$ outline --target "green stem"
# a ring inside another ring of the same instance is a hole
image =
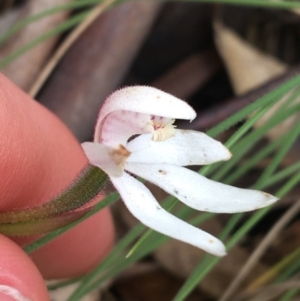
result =
[[[74,211],[59,215],[59,216],[50,217],[43,219],[34,220],[26,222],[8,223],[4,224],[0,224],[0,233],[4,235],[13,237],[18,236],[24,236],[45,234],[63,227],[68,224],[80,218],[86,214],[92,208],[86,208]]]
[[[80,173],[73,183],[64,191],[58,196],[48,202],[41,205],[28,208],[19,209],[5,212],[0,212],[0,224],[5,224],[10,223],[15,224],[25,222],[30,222],[35,220],[39,220],[60,215],[76,209],[86,204],[100,193],[104,188],[108,179],[107,175],[100,168],[93,166],[87,165]]]

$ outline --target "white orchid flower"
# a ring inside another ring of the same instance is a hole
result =
[[[190,207],[198,210],[219,213],[233,213],[254,210],[274,203],[278,198],[263,192],[237,188],[212,181],[182,166],[210,164],[216,162],[230,159],[231,155],[225,146],[201,132],[180,130],[175,129],[172,125],[175,119],[182,119],[193,120],[196,116],[195,111],[185,102],[171,95],[151,87],[142,86],[126,87],[117,91],[107,98],[100,111],[95,131],[94,142],[84,142],[82,146],[91,164],[97,166],[105,171],[113,184],[120,194],[130,212],[145,225],[161,233],[200,248],[214,255],[221,256],[226,254],[225,247],[223,243],[211,235],[179,219],[161,207],[147,187],[130,174],[136,175],[158,186]]]

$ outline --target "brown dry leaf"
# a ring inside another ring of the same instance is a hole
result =
[[[284,73],[289,67],[275,58],[258,50],[252,45],[238,36],[237,34],[219,22],[215,22],[215,39],[217,48],[224,61],[234,89],[237,95],[243,94],[251,90]],[[295,114],[270,130],[267,135],[271,140],[275,140],[290,129],[294,124],[298,118]],[[273,106],[254,126],[261,127],[283,104],[289,98],[290,94],[288,94]],[[295,101],[299,102],[300,98]]]
[[[9,9],[10,9],[10,8],[14,3],[15,0],[4,0],[0,1],[0,14],[1,14],[5,11]]]
[[[79,282],[75,282],[77,283],[72,283],[66,286],[61,287],[56,289],[51,289],[47,290],[49,291],[51,301],[63,301],[68,300],[68,299],[78,288],[83,283]],[[97,301],[102,300],[102,296],[104,297],[108,289],[113,281],[113,279],[110,279],[100,284],[99,284],[97,288],[90,292],[80,299],[82,301]],[[56,280],[45,280],[46,285],[50,287],[53,285],[57,285],[67,280],[68,279],[62,279]],[[104,301],[107,298],[103,298]]]
[[[215,40],[217,48],[226,66],[232,82],[235,91],[237,95],[243,94],[261,85],[271,79],[283,73],[287,70],[287,66],[273,57],[263,53],[241,38],[231,30],[220,23],[216,22],[214,27],[215,29]]]
[[[172,300],[182,285],[182,281],[172,275],[167,273],[158,266],[150,263],[139,263],[128,268],[130,271],[124,273],[115,283],[113,289],[121,299],[119,300],[128,301],[167,301]],[[196,291],[191,293],[185,300],[188,301],[203,301],[208,299],[206,295]]]
[[[135,56],[152,25],[161,5],[159,2],[145,1],[139,1],[137,2],[127,2],[117,6],[98,17],[83,33],[66,53],[50,77],[37,98],[47,107],[62,119],[80,141],[85,141],[91,138],[100,105],[111,92],[118,87],[124,76],[128,70]]]
[[[209,49],[199,53],[195,53],[186,57],[175,66],[151,83],[151,85],[157,88],[174,95],[181,99],[186,99],[192,95],[212,77],[219,70],[221,66],[221,62],[218,55],[214,49]]]
[[[300,237],[300,221],[298,220],[284,230],[277,238],[272,245],[264,259],[265,262],[269,262],[273,264],[279,261],[287,256],[299,247]]]
[[[15,60],[4,68],[1,72],[5,75],[20,87],[26,91],[31,86],[49,55],[53,48],[57,40],[57,37],[52,37],[41,43]],[[58,13],[52,14],[28,25],[17,34],[10,38],[0,49],[0,60],[4,59],[9,54],[13,53],[32,41],[61,23],[67,16],[68,12],[64,11]],[[1,32],[11,25],[16,21],[36,14],[59,5],[62,5],[70,2],[73,0],[33,0],[29,1],[26,1],[25,4],[16,10],[7,12],[7,16],[4,16],[5,20],[2,24],[1,28]]]

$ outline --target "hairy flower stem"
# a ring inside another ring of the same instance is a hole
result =
[[[75,180],[60,194],[48,202],[37,206],[26,208],[3,212],[0,212],[0,233],[1,231],[1,225],[6,224],[12,224],[16,225],[22,223],[46,220],[64,214],[81,207],[98,195],[104,188],[107,182],[108,178],[106,174],[102,170],[95,166],[87,165],[79,174]]]

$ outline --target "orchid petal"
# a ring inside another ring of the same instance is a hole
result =
[[[164,141],[153,141],[150,134],[144,134],[137,137],[127,144],[127,149],[132,153],[126,162],[139,163],[146,163],[150,164],[157,163],[166,163],[180,166],[193,165],[200,165],[209,164],[223,160],[228,160],[231,156],[231,155],[227,148],[217,141],[203,133],[192,131],[175,130],[175,135],[172,137]]]
[[[95,132],[95,141],[99,141],[104,120],[111,112],[122,110],[164,117],[172,119],[182,119],[193,120],[196,116],[195,111],[185,102],[171,95],[153,87],[141,86],[135,86],[131,87],[126,87],[115,92],[108,97],[104,103],[100,111],[96,125]]]
[[[231,213],[249,211],[267,206],[278,200],[276,197],[266,193],[254,190],[237,188],[210,180],[193,171],[189,170],[185,168],[166,164],[142,164],[126,163],[125,169],[151,182],[160,187],[167,192],[173,195],[188,206],[197,210],[219,213]]]
[[[81,145],[88,159],[90,164],[99,167],[109,175],[117,176],[121,176],[123,172],[123,169],[127,155],[122,158],[122,154],[120,155],[118,154],[118,150],[100,143],[85,142],[81,144]]]
[[[161,233],[195,246],[217,256],[222,256],[226,254],[225,247],[221,241],[209,234],[179,219],[163,209],[155,199],[149,190],[140,182],[124,172],[123,177],[111,177],[111,181],[120,194],[129,211],[139,220],[144,224],[153,229]]]

